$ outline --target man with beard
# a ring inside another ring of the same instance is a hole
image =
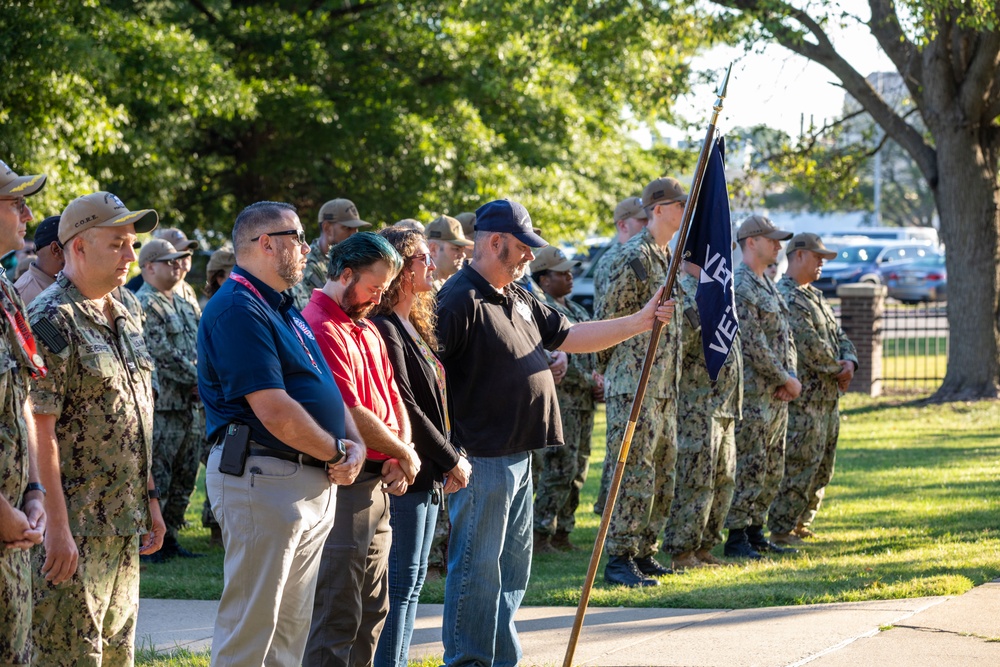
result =
[[[858,364],[856,349],[838,324],[835,315],[820,291],[811,285],[821,274],[823,262],[837,256],[836,252],[826,248],[817,234],[803,233],[793,237],[787,247],[788,269],[776,286],[786,301],[797,354],[798,377],[802,384],[802,397],[789,404],[784,474],[778,494],[770,508],[769,523],[772,543],[789,545],[803,544],[802,538],[814,535],[809,528],[818,510],[826,487],[832,479],[839,428],[839,394],[847,390]]]
[[[54,283],[33,300],[27,314],[49,373],[34,380],[32,394],[41,481],[47,488],[46,511],[49,521],[43,545],[34,555],[33,665],[130,664],[134,661],[134,640],[139,591],[139,555],[155,553],[161,546],[165,531],[150,467],[153,411],[152,362],[143,339],[141,325],[111,293],[123,284],[135,255],[133,248],[137,233],[149,232],[158,223],[155,210],[129,211],[118,197],[106,191],[73,199],[62,212],[58,233],[67,264]]]
[[[307,247],[299,220],[292,205],[265,201],[249,205],[237,216],[232,233],[237,266],[205,307],[198,332],[198,388],[205,406],[209,442],[215,443],[207,460],[207,487],[212,509],[220,525],[225,549],[224,586],[213,635],[212,664],[239,667],[262,664],[299,667],[306,642],[321,551],[333,522],[336,497],[332,484],[351,484],[363,463],[363,448],[343,437],[359,438],[313,334],[285,292],[301,279]]]
[[[436,266],[434,273],[433,294],[437,293],[446,280],[456,273],[465,262],[467,250],[473,246],[472,242],[466,239],[461,223],[456,219],[446,215],[442,215],[430,223],[426,228],[425,233],[432,258]]]
[[[297,308],[304,311],[310,300],[313,290],[324,288],[330,249],[359,231],[362,227],[370,227],[371,223],[361,220],[356,206],[351,200],[339,198],[325,202],[318,214],[321,235],[311,244],[306,260],[306,266],[303,272],[303,279],[293,289],[293,294]]]
[[[190,249],[178,250],[163,238],[154,238],[142,246],[138,259],[145,281],[136,294],[143,307],[146,316],[143,328],[145,342],[157,368],[158,386],[154,404],[153,454],[152,473],[160,493],[163,518],[167,528],[163,546],[158,553],[143,558],[144,562],[161,563],[173,557],[199,557],[180,545],[177,538],[197,476],[204,434],[204,414],[197,393],[197,335],[200,310],[184,298],[177,288],[184,273],[182,261],[191,257]]]
[[[448,501],[452,528],[446,584],[443,639],[446,665],[514,665],[523,657],[513,620],[526,588],[532,553],[532,506],[531,451],[564,444],[558,404],[547,351],[558,349],[568,353],[588,353],[613,345],[651,328],[655,317],[668,324],[673,313],[673,302],[657,307],[660,291],[638,312],[615,320],[574,323],[515,284],[534,258],[533,251],[548,244],[534,232],[528,211],[517,202],[499,199],[477,209],[475,245],[473,260],[446,283],[439,294],[438,318],[439,355],[446,368],[455,409],[454,444],[465,448],[475,472],[466,488],[454,493]]]
[[[740,327],[740,344],[744,362],[744,406],[742,418],[736,425],[735,436],[737,457],[734,495],[724,526],[730,530],[724,550],[725,556],[759,559],[764,552],[780,553],[793,550],[774,545],[762,534],[767,511],[778,490],[783,473],[787,402],[799,397],[801,385],[796,376],[796,351],[789,324],[786,304],[773,283],[764,273],[768,265],[776,262],[782,241],[792,237],[791,233],[777,228],[767,217],[753,214],[743,221],[737,232],[737,239],[742,251],[742,261],[735,271],[734,284],[736,306]]]
[[[410,441],[410,426],[384,343],[377,329],[365,318],[380,301],[384,291],[403,266],[402,259],[390,243],[378,234],[363,232],[335,245],[330,253],[326,284],[314,292],[303,314],[311,326],[367,450],[365,466],[353,484],[339,489],[335,522],[323,550],[308,641],[303,662],[304,667],[370,665],[388,609],[388,563],[391,541],[387,492],[401,496],[419,471],[420,461]]]

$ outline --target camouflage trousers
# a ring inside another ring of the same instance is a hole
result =
[[[185,525],[185,512],[195,486],[205,435],[204,412],[200,405],[186,410],[156,410],[154,415],[152,475],[161,495],[161,505],[163,518],[169,532],[176,537],[179,529]]]
[[[784,453],[788,410],[787,403],[768,397],[752,396],[744,399],[743,418],[735,426],[735,437],[737,457],[734,496],[724,526],[729,529],[743,529],[749,526],[764,526],[768,508],[778,493],[784,470]]]
[[[35,548],[33,555],[34,608],[32,630],[34,646],[33,663],[50,667],[111,666],[132,665],[134,661],[134,644],[139,595],[139,536],[76,536],[75,541],[80,555],[76,572],[68,581],[55,586],[46,581],[40,572],[45,559],[44,548]]]
[[[685,417],[678,424],[678,450],[675,494],[664,535],[664,551],[676,554],[704,549],[710,550],[723,541],[722,529],[732,501],[735,483],[736,454],[735,435],[735,419],[728,417],[713,417],[696,414],[697,407],[682,402],[681,414]]]
[[[448,561],[447,550],[451,530],[451,526],[448,511],[448,495],[441,493],[441,503],[438,506],[438,518],[436,523],[430,551],[428,557],[428,566],[446,570]]]
[[[605,545],[608,555],[629,555],[640,558],[655,554],[658,549],[658,540],[664,528],[674,494],[674,479],[677,454],[676,402],[671,399],[659,399],[646,396],[635,427],[616,503],[612,513]],[[607,397],[607,450],[603,471],[610,487],[627,424],[632,402],[632,395]]]
[[[0,553],[0,666],[30,664],[32,607],[31,551],[19,549],[3,549]]]
[[[532,452],[542,460],[542,468],[534,504],[533,531],[553,536],[557,532],[571,533],[575,525],[575,512],[580,502],[580,493],[587,476],[594,420],[594,412],[589,410],[561,410],[565,446],[559,447],[550,447]]]
[[[839,411],[837,402],[823,402],[801,403],[795,401],[789,405],[784,475],[779,492],[771,506],[769,516],[769,528],[774,533],[790,533],[800,523],[806,526],[811,524],[822,500],[825,488],[832,479],[837,441],[839,434]]]

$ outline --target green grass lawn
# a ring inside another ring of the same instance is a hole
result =
[[[873,399],[850,394],[842,402],[842,426],[836,473],[814,528],[819,534],[799,555],[664,578],[661,587],[630,590],[605,586],[599,574],[590,605],[707,608],[737,608],[958,594],[1000,575],[1000,401],[926,406],[891,398]],[[544,555],[535,559],[524,605],[576,605],[600,519],[591,510],[599,481],[604,449],[604,411],[598,414],[590,472],[572,540],[587,550],[572,554]],[[208,531],[200,527],[200,508],[204,493],[201,479],[187,516],[193,526],[182,533],[181,542],[190,549],[209,553],[208,557],[143,567],[140,592],[143,597],[218,599],[222,585],[222,551],[207,547]],[[147,650],[139,656],[139,665],[208,665],[203,655],[182,655],[174,662],[165,662]],[[421,602],[443,602],[443,582],[427,582]]]

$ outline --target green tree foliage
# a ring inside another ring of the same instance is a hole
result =
[[[241,206],[263,198],[294,202],[309,229],[322,202],[341,195],[354,200],[365,219],[377,224],[473,209],[488,199],[507,195],[522,200],[548,235],[569,238],[609,226],[613,205],[659,174],[680,174],[692,161],[686,154],[645,151],[627,136],[637,118],[673,121],[672,99],[688,90],[690,57],[722,24],[695,9],[656,11],[660,3],[631,0],[544,2],[537,0],[473,0],[390,2],[383,0],[201,0],[105,1],[13,0],[0,16],[4,78],[0,83],[0,152],[16,168],[51,175],[43,200],[45,212],[57,212],[70,198],[99,187],[117,192],[129,206],[156,206],[166,224],[224,234]]]

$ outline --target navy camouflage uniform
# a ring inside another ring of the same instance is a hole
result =
[[[320,240],[318,238],[311,243],[309,252],[306,259],[306,265],[303,271],[303,279],[290,289],[294,300],[296,309],[301,312],[308,304],[314,289],[322,289],[327,281],[328,266],[329,260],[328,255],[324,255],[320,247]]]
[[[788,305],[797,354],[798,377],[802,384],[802,396],[789,404],[784,477],[778,495],[770,507],[769,526],[773,533],[788,533],[800,526],[807,527],[811,524],[823,498],[825,488],[832,479],[839,428],[839,391],[836,376],[842,370],[838,360],[852,361],[856,369],[858,361],[855,347],[840,327],[831,308],[818,289],[809,284],[800,285],[786,274],[776,285]]]
[[[556,533],[571,533],[575,525],[575,512],[579,504],[580,493],[587,476],[594,420],[595,401],[593,395],[595,384],[593,377],[596,361],[594,354],[570,354],[566,375],[556,388],[563,428],[564,446],[547,448],[532,454],[540,454],[542,465],[534,506],[534,531],[551,537]],[[562,304],[543,292],[545,303],[565,316],[573,324],[590,320],[589,314],[581,305],[569,299]]]
[[[743,362],[738,333],[734,339],[729,354],[714,384],[708,374],[702,341],[702,332],[696,298],[698,278],[682,272],[677,277],[684,297],[677,313],[681,320],[682,374],[678,404],[677,446],[678,450],[675,492],[664,537],[664,550],[674,554],[711,549],[723,541],[722,528],[731,503],[734,489],[736,460],[735,425],[741,416],[743,397]]]
[[[745,263],[740,263],[734,274],[735,296],[744,366],[744,396],[742,420],[736,425],[735,434],[737,456],[735,492],[724,527],[731,529],[764,526],[768,508],[777,494],[784,469],[784,452],[788,405],[774,396],[774,391],[796,374],[796,352],[784,299],[766,276],[758,277]]]
[[[609,555],[642,559],[656,554],[674,493],[674,477],[677,452],[676,443],[677,396],[680,373],[680,318],[675,318],[663,328],[640,413],[636,423],[617,502],[609,526],[606,548]],[[600,320],[629,315],[641,309],[665,282],[670,254],[656,244],[648,229],[644,229],[622,246],[609,268],[609,283],[594,318]],[[607,447],[603,476],[608,488],[614,472],[651,334],[647,331],[598,354],[598,370],[605,369],[605,398],[607,406]]]
[[[54,416],[69,527],[80,554],[76,575],[56,586],[40,575],[45,549],[34,549],[33,662],[41,666],[124,665],[134,663],[134,635],[138,607],[139,537],[150,529],[147,483],[150,472],[153,405],[152,386],[153,362],[145,346],[140,324],[120,302],[108,296],[108,302],[116,330],[111,329],[103,311],[104,303],[86,299],[64,274],[58,275],[56,283],[36,298],[27,311],[49,374],[31,383],[34,413]]]

